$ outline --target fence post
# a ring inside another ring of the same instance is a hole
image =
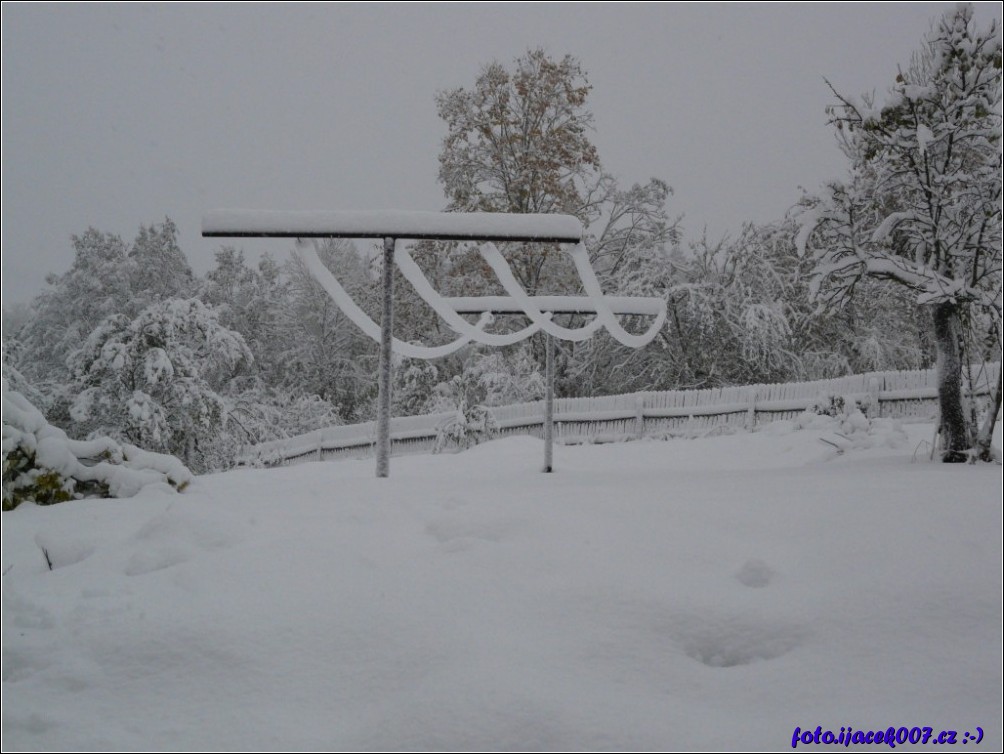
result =
[[[869,379],[869,396],[871,407],[874,417],[881,417],[882,413],[880,399],[880,387],[878,378],[874,376]]]
[[[756,419],[756,404],[759,390],[753,389],[750,394],[746,422],[746,429],[751,432],[755,429]]]

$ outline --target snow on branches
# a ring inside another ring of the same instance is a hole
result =
[[[176,454],[200,467],[206,454],[198,448],[200,437],[210,438],[224,428],[227,419],[226,404],[219,388],[253,359],[242,336],[220,325],[215,311],[196,299],[172,299],[147,307],[132,321],[121,315],[113,315],[100,324],[70,358],[76,396],[69,413],[83,431],[117,436],[134,443]]]
[[[10,389],[5,378],[3,384],[3,510],[11,510],[24,501],[50,504],[87,496],[131,497],[147,485],[164,484],[181,491],[191,482],[192,474],[176,457],[145,451],[128,444],[121,444],[108,437],[98,437],[85,441],[72,440],[60,429],[49,424],[40,412],[21,393]]]
[[[835,304],[847,298],[863,276],[888,279],[913,290],[919,304],[971,302],[1000,311],[1001,233],[1001,41],[996,24],[983,31],[972,27],[972,9],[965,5],[943,16],[908,70],[900,72],[883,106],[877,106],[867,97],[861,101],[835,92],[837,103],[827,109],[852,166],[849,181],[830,183],[822,197],[808,197],[799,242],[817,254],[815,290],[822,301]]]
[[[945,461],[963,461],[977,441],[961,398],[961,365],[989,355],[966,352],[986,340],[999,345],[1001,313],[1002,229],[1001,77],[1002,45],[998,24],[976,29],[971,6],[960,6],[945,14],[929,35],[908,69],[899,73],[885,103],[878,106],[868,97],[860,101],[833,91],[838,101],[827,110],[851,165],[849,181],[831,183],[821,197],[806,197],[800,244],[816,255],[813,293],[824,306],[844,305],[864,278],[886,279],[912,292],[918,305],[930,307],[938,356],[940,409],[946,441]]]

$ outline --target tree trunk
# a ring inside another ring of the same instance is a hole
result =
[[[979,459],[988,462],[993,461],[994,455],[992,447],[993,432],[1002,404],[1002,377],[1004,377],[1004,370],[999,370],[996,388],[992,398],[991,410],[979,432],[977,443],[980,451]]]
[[[958,305],[951,302],[945,302],[934,306],[934,332],[936,341],[938,388],[943,444],[942,461],[948,463],[967,462],[971,441],[969,428],[962,402],[962,371],[960,337],[961,329]]]

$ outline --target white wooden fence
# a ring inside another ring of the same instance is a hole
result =
[[[654,391],[608,396],[555,399],[555,439],[563,443],[611,441],[644,437],[691,436],[724,431],[751,430],[763,422],[792,418],[827,396],[850,396],[869,399],[870,415],[922,421],[933,420],[937,414],[937,389],[934,369],[910,371],[876,372],[810,382],[737,386],[699,390]],[[334,458],[358,458],[372,455],[375,441],[375,421],[358,424],[335,426],[253,447],[242,460],[250,464],[278,465]],[[455,416],[455,412],[393,418],[391,424],[392,449],[395,454],[432,452],[441,426]],[[543,436],[543,400],[491,408],[502,436],[518,434]],[[972,386],[965,377],[965,390],[974,397],[987,396],[995,389],[1001,364],[993,363],[972,367]]]

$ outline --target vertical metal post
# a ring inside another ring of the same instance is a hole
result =
[[[635,396],[635,435],[638,440],[644,438],[645,416],[644,412],[645,406],[645,394],[640,393]]]
[[[376,474],[378,478],[389,476],[391,400],[392,380],[393,279],[393,268],[395,239],[391,237],[384,238],[382,283],[383,295],[378,385],[377,438],[376,457],[377,455]]]
[[[547,333],[545,337],[546,343],[546,372],[544,436],[545,452],[544,473],[550,473],[553,469],[553,427],[554,405],[554,385],[555,373],[554,362],[555,354],[554,337]]]

